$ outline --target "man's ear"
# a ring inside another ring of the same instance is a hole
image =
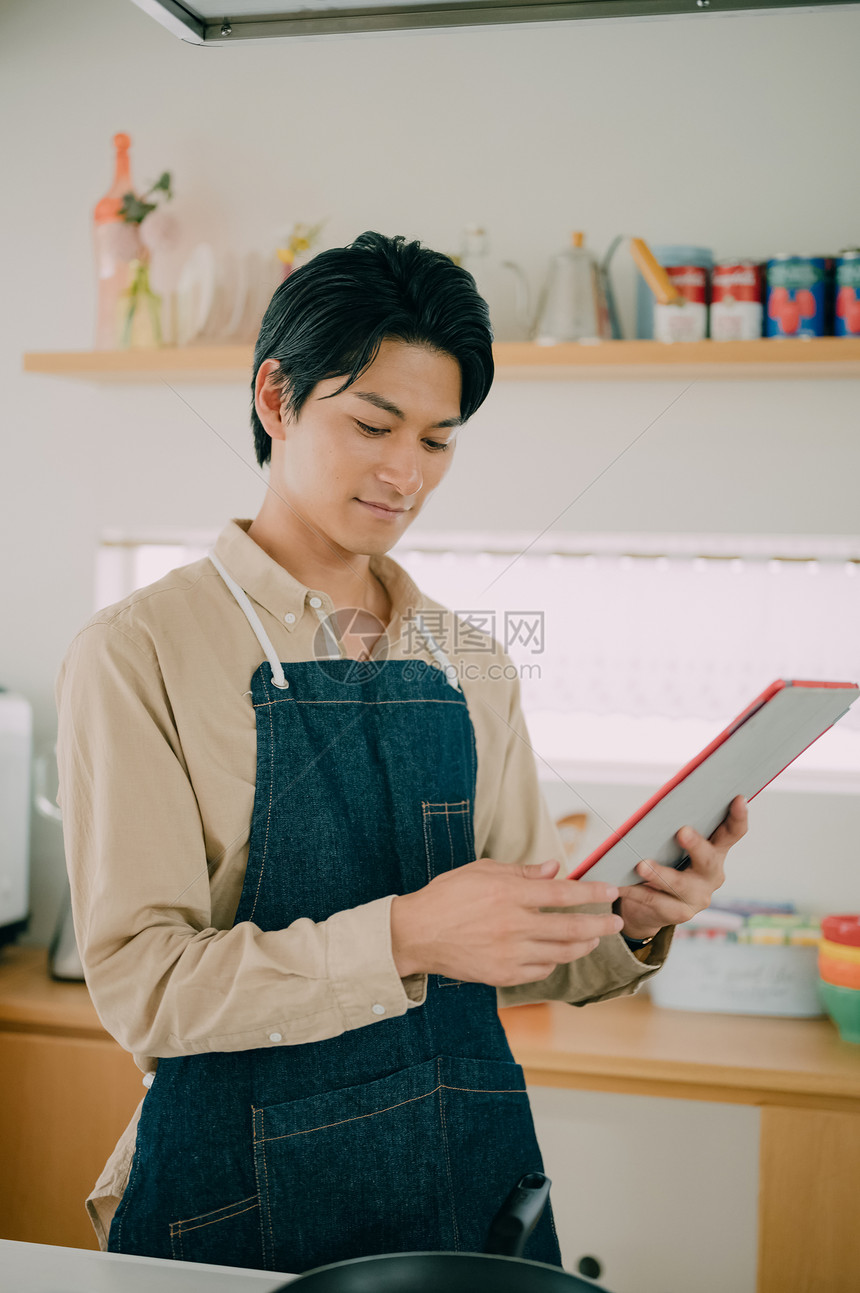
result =
[[[282,412],[285,402],[289,395],[289,386],[285,389],[272,381],[272,375],[277,373],[279,366],[278,359],[268,359],[263,361],[258,370],[255,383],[255,409],[264,428],[273,439],[284,439],[284,418]]]

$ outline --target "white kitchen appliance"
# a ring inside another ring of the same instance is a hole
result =
[[[0,688],[0,945],[13,939],[26,927],[28,916],[32,735],[32,708],[24,697]]]

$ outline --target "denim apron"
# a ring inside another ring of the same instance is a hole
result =
[[[109,1251],[298,1273],[322,1264],[371,1254],[419,1250],[482,1251],[494,1213],[523,1174],[543,1170],[521,1068],[514,1063],[497,1011],[496,988],[432,975],[424,1004],[388,1019],[383,1006],[368,1000],[367,1024],[322,1041],[295,1044],[273,1032],[269,1047],[161,1059],[142,1106],[130,1175],[109,1232]],[[332,658],[281,664],[247,596],[210,552],[215,565],[241,605],[267,656],[250,680],[257,732],[256,784],[247,868],[235,923],[250,921],[263,930],[281,930],[300,917],[320,923],[340,910],[421,888],[437,875],[474,860],[473,812],[477,760],[472,723],[454,670],[419,618],[419,628],[438,667],[414,660],[357,662],[345,657],[320,611]],[[549,1207],[524,1250],[532,1260],[562,1264]]]

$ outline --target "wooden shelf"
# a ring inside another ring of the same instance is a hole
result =
[[[860,338],[767,339],[763,340],[669,344],[638,340],[544,346],[528,343],[500,343],[494,346],[497,379],[521,380],[620,379],[753,378],[860,378]],[[23,355],[23,371],[93,382],[236,382],[250,385],[254,347],[247,345],[197,345],[181,348],[129,351],[36,352]]]

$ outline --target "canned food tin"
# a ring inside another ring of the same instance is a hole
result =
[[[826,258],[779,254],[767,262],[767,337],[820,337],[825,335],[828,309],[828,275]]]
[[[753,260],[725,260],[717,262],[712,277],[710,315],[710,335],[713,340],[745,340],[761,338],[762,332],[763,314],[761,265]]]
[[[834,334],[838,336],[851,336],[860,337],[860,249],[845,249],[840,252],[835,265],[835,305]]]
[[[668,305],[654,304],[654,336],[656,340],[667,342],[700,341],[707,337],[707,301],[708,271],[702,265],[664,266],[674,286],[685,299],[682,303]]]

